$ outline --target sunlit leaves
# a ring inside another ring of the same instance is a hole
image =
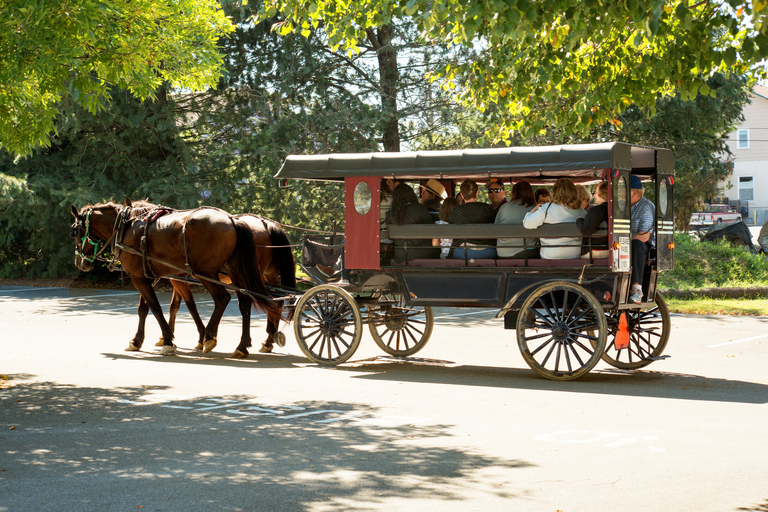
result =
[[[215,0],[59,0],[55,2],[30,2],[22,0],[8,0],[0,9],[0,54],[4,55],[0,68],[0,144],[8,150],[25,154],[37,145],[46,145],[58,110],[55,103],[69,97],[92,113],[100,109],[110,100],[109,88],[116,86],[130,91],[140,98],[153,97],[158,86],[165,81],[182,88],[198,91],[216,83],[221,64],[217,40],[233,28]]]
[[[765,68],[754,65],[768,56],[765,19],[768,14],[768,2],[761,0],[749,3],[733,0],[728,8],[716,2],[689,2],[685,0],[653,0],[649,2],[603,2],[576,0],[553,0],[545,3],[526,0],[497,1],[481,0],[365,0],[349,2],[326,0],[267,0],[259,19],[278,11],[296,26],[304,19],[321,24],[331,46],[354,51],[362,29],[379,26],[393,17],[409,17],[420,26],[423,39],[486,48],[481,57],[472,63],[458,63],[444,77],[447,89],[457,88],[457,98],[482,111],[497,109],[508,114],[503,126],[497,127],[497,139],[521,129],[523,134],[535,134],[545,129],[584,134],[597,124],[606,123],[630,104],[652,106],[658,96],[678,91],[684,99],[695,97],[707,77],[718,71],[765,76]]]

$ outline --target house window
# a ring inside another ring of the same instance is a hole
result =
[[[749,129],[745,128],[738,130],[738,134],[737,149],[749,149]]]
[[[753,184],[753,177],[739,177],[739,199],[743,201],[754,201]]]

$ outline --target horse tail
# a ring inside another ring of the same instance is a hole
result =
[[[275,223],[269,223],[268,228],[273,254],[273,261],[280,275],[280,281],[283,286],[291,288],[296,288],[296,274],[295,261],[290,242],[285,232],[281,226]]]
[[[249,226],[243,222],[236,219],[232,219],[236,232],[236,247],[239,283],[232,283],[241,288],[256,293],[250,296],[254,304],[268,314],[273,314],[279,317],[281,312],[280,304],[270,299],[270,295],[264,283],[261,271],[258,267],[258,262],[255,245]]]
[[[296,289],[296,274],[295,261],[290,242],[283,228],[279,224],[272,222],[268,223],[268,230],[272,247],[272,261],[279,273],[280,277],[280,281],[283,286],[293,289]],[[289,310],[286,320],[291,321],[293,314],[293,310]]]

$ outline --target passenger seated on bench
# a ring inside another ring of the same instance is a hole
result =
[[[477,202],[478,186],[473,180],[467,179],[460,184],[460,196],[466,201],[454,208],[449,219],[450,224],[494,223],[496,214],[490,204]],[[487,246],[495,245],[495,239],[462,239],[454,240],[453,259],[465,259],[465,245],[466,247],[466,258],[483,259],[496,258],[496,248]]]
[[[576,224],[583,236],[588,237],[598,229],[600,225],[608,221],[608,183],[604,181],[596,185],[594,197],[595,201],[595,205],[588,209],[585,216],[576,219]],[[609,256],[608,245],[608,236],[597,238],[591,240],[591,258],[606,258]],[[584,238],[582,248],[582,258],[590,259],[590,238]]]
[[[443,202],[439,210],[439,219],[434,223],[440,225],[445,225],[449,224],[448,220],[454,208],[458,203],[456,199],[452,197],[448,197]],[[432,240],[432,245],[441,248],[440,258],[444,259],[448,258],[453,239],[449,238],[436,238]]]
[[[581,201],[581,209],[588,210],[590,202],[592,198],[592,195],[586,187],[582,185],[577,185],[577,189],[579,193],[579,197]]]
[[[537,206],[523,218],[523,226],[528,229],[534,229],[544,224],[554,224],[574,222],[578,217],[587,215],[581,207],[581,201],[578,190],[571,180],[567,178],[559,178],[554,186],[552,193],[552,202]],[[540,239],[541,245],[540,253],[542,259],[562,259],[579,258],[581,254],[581,237],[550,237]]]
[[[640,177],[632,174],[630,183],[631,221],[632,275],[629,303],[642,303],[644,295],[642,287],[646,258],[648,251],[655,246],[655,204],[648,199],[644,197],[644,189]]]
[[[523,218],[536,204],[532,187],[527,181],[519,181],[513,185],[509,202],[505,203],[499,207],[495,221],[496,224],[511,224],[522,225]],[[498,238],[497,243],[497,254],[499,258],[527,258],[539,258],[538,238]]]
[[[535,192],[535,199],[537,204],[543,204],[551,202],[551,197],[550,193],[548,189],[543,187],[539,187]]]
[[[412,188],[406,184],[401,184],[394,188],[392,203],[387,219],[388,225],[421,224],[434,224],[433,219],[426,206],[420,204]],[[440,249],[432,246],[432,239],[416,239],[408,240],[396,238],[393,261],[399,263],[409,260],[420,259],[435,259],[439,257]]]

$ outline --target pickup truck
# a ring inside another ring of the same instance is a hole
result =
[[[703,212],[694,212],[691,216],[689,224],[689,229],[698,229],[709,226],[721,222],[734,222],[741,221],[742,217],[740,213],[732,209],[729,205],[721,204],[705,205]]]

